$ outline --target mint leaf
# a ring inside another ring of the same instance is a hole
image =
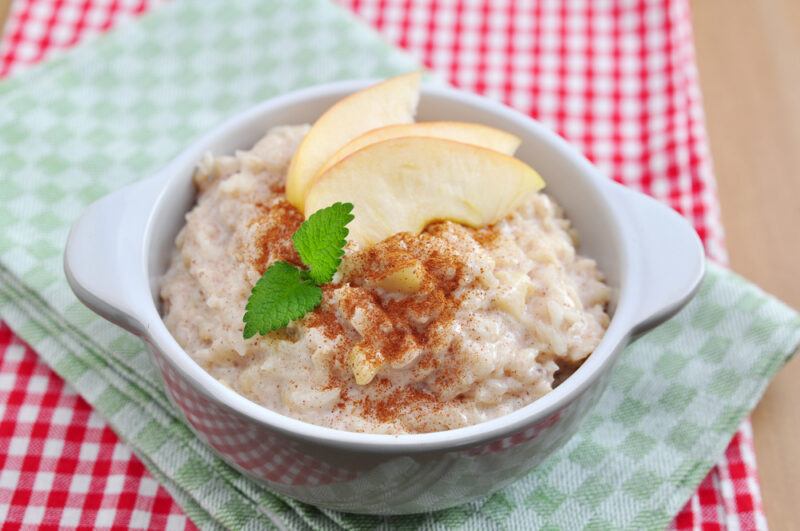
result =
[[[335,203],[329,207],[319,210],[303,222],[292,238],[294,246],[304,264],[308,266],[309,270],[300,269],[286,262],[276,262],[269,267],[255,285],[248,300],[243,320],[245,324],[243,335],[246,340],[257,333],[262,335],[284,327],[294,320],[302,317],[320,304],[322,299],[321,285],[331,281],[341,261],[348,232],[346,225],[355,218],[352,214],[353,205],[349,203]]]
[[[255,285],[248,300],[243,320],[245,324],[243,335],[246,340],[257,333],[263,335],[286,326],[292,321],[301,317],[318,306],[322,299],[322,290],[308,277],[308,273],[286,262],[278,261],[269,267]]]
[[[331,281],[341,261],[348,232],[346,225],[355,218],[352,214],[353,207],[351,203],[337,203],[313,213],[300,227],[292,237],[295,248],[304,264],[310,268],[309,275],[318,285],[326,283]]]

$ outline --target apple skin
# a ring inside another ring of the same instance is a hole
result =
[[[479,146],[494,150],[512,156],[521,143],[520,138],[510,133],[491,127],[480,124],[454,121],[435,121],[404,124],[395,124],[371,130],[355,138],[343,146],[329,158],[318,173],[322,174],[345,157],[371,144],[394,138],[414,136],[441,138]]]
[[[413,122],[418,102],[421,72],[413,72],[392,78],[357,92],[339,101],[327,110],[315,123],[298,147],[289,166],[286,183],[286,197],[291,204],[302,211],[308,185],[328,159],[341,147],[353,139],[370,130],[393,124]]]
[[[348,239],[362,247],[370,246],[394,234],[401,232],[418,233],[433,220],[449,220],[473,227],[480,227],[493,224],[509,214],[528,196],[544,187],[544,181],[534,169],[514,157],[478,146],[432,137],[400,137],[372,144],[347,156],[313,181],[306,199],[304,212],[307,218],[316,211],[336,202],[351,202],[354,206],[354,220],[350,223]]]

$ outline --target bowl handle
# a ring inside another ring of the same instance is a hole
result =
[[[631,259],[640,261],[635,266],[642,274],[632,276],[639,278],[641,283],[637,287],[637,298],[640,302],[633,319],[632,335],[636,336],[653,328],[675,315],[695,294],[705,273],[705,257],[702,244],[697,234],[688,221],[670,207],[644,194],[636,192],[616,183],[611,183],[613,192],[624,209],[627,219],[626,230],[631,242],[629,249],[636,255]]]
[[[78,220],[71,227],[64,254],[64,270],[71,289],[84,304],[100,316],[137,335],[145,334],[145,325],[135,317],[137,303],[149,293],[143,265],[144,230],[153,204],[162,188],[160,179],[154,177],[133,184],[116,191],[91,204]]]

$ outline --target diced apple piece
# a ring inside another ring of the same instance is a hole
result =
[[[390,272],[386,275],[376,280],[372,284],[389,292],[408,294],[416,293],[420,288],[424,279],[425,271],[424,267],[420,261],[415,261],[401,267]]]
[[[289,166],[286,183],[286,197],[289,202],[302,211],[309,183],[328,159],[343,145],[367,131],[393,124],[413,122],[419,98],[420,72],[414,72],[390,79],[355,93],[341,100],[328,109],[315,123],[298,147]]]
[[[339,149],[324,165],[319,172],[321,174],[347,156],[371,144],[394,138],[416,136],[441,138],[479,146],[494,150],[512,156],[521,143],[520,138],[507,132],[487,126],[473,123],[440,121],[442,122],[423,122],[408,124],[395,124],[368,131],[352,140]]]
[[[427,137],[403,137],[372,144],[350,155],[315,179],[306,198],[305,217],[338,201],[353,203],[355,219],[349,225],[349,239],[365,248],[399,232],[417,233],[434,220],[449,220],[473,227],[480,227],[495,223],[510,213],[530,194],[542,188],[545,183],[534,169],[517,159],[492,150],[449,140]]]
[[[368,347],[358,344],[351,349],[348,353],[347,362],[354,376],[355,380],[358,385],[365,385],[371,382],[374,377],[383,365],[383,361],[372,359],[374,356]]]
[[[521,320],[525,312],[527,295],[533,287],[530,277],[525,273],[517,271],[510,272],[506,271],[500,271],[495,274],[503,287],[495,302],[496,306],[501,310],[515,317],[516,319]]]

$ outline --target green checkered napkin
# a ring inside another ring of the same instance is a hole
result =
[[[70,293],[62,273],[61,256],[69,225],[91,201],[160,167],[196,135],[253,103],[298,87],[343,78],[382,76],[411,69],[415,62],[382,42],[379,37],[340,9],[321,0],[216,0],[200,2],[177,2],[26,75],[0,85],[0,316],[113,425],[200,527],[395,528],[664,528],[720,455],[742,418],[753,408],[773,374],[790,356],[800,340],[799,315],[733,274],[712,267],[696,300],[682,313],[626,350],[608,391],[573,439],[528,477],[488,498],[438,513],[390,518],[350,515],[314,508],[271,493],[228,467],[190,433],[166,399],[140,342],[87,311]]]

